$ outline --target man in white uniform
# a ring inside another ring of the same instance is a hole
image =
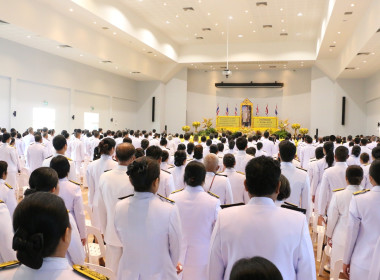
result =
[[[17,203],[14,189],[7,183],[6,182],[7,176],[7,172],[8,164],[4,161],[0,161],[0,200],[4,202],[8,208],[8,209],[10,213],[11,217],[13,217],[13,213],[17,205]]]
[[[29,147],[30,144],[35,141],[35,138],[33,132],[33,128],[31,127],[28,128],[28,133],[27,135],[23,137],[24,145],[25,151],[24,149],[24,153],[25,157],[27,155],[27,151]]]
[[[239,137],[236,141],[236,145],[238,149],[237,153],[235,155],[236,164],[235,167],[236,171],[238,171],[244,173],[246,164],[253,158],[252,156],[247,154],[246,151],[247,147],[247,143],[248,143],[247,139],[243,137]]]
[[[34,138],[35,138],[35,142],[33,142],[29,144],[29,148],[27,150],[27,160],[29,167],[29,172],[31,173],[36,169],[43,166],[42,165],[42,164],[44,160],[47,156],[47,150],[45,146],[43,144],[41,135],[37,134]]]
[[[100,225],[107,245],[106,250],[106,267],[117,273],[119,261],[122,255],[122,245],[115,231],[114,222],[114,214],[116,205],[120,198],[133,194],[134,190],[132,185],[130,182],[129,177],[126,173],[129,164],[133,162],[135,158],[135,149],[132,144],[122,143],[116,147],[116,158],[118,162],[118,166],[114,169],[103,173],[100,177],[99,186],[99,191],[101,195],[99,197],[99,211]]]
[[[374,187],[370,190],[365,190],[354,193],[350,204],[349,213],[349,219],[347,233],[348,233],[345,248],[343,260],[343,271],[350,280],[357,280],[366,279],[373,280],[368,278],[372,257],[374,253],[375,245],[380,235],[380,213],[379,209],[380,201],[380,160],[375,160],[371,165],[369,173],[371,182]]]
[[[306,144],[300,150],[299,156],[298,156],[301,166],[302,169],[308,170],[309,165],[310,161],[311,158],[315,157],[315,151],[316,147],[312,145],[312,139],[310,136],[306,136],[305,139]]]
[[[218,157],[214,154],[208,154],[204,159],[204,163],[206,170],[206,176],[205,183],[203,187],[205,191],[216,196],[216,197],[220,199],[222,205],[229,204],[233,204],[234,202],[231,187],[229,180],[226,175],[221,175],[216,173],[219,168],[219,161]]]
[[[0,245],[1,243],[0,252],[0,263],[2,263],[16,260],[16,253],[12,248],[12,243],[14,234],[12,224],[12,219],[9,212],[8,208],[4,202],[4,201],[0,200],[0,219],[1,223],[0,232]]]
[[[0,146],[0,160],[3,161],[7,162],[8,166],[8,170],[7,181],[16,191],[18,188],[17,179],[17,175],[20,171],[20,166],[18,158],[16,149],[15,148],[10,146],[9,144],[11,139],[11,137],[9,133],[4,133],[3,135],[2,142],[3,144],[4,145]]]
[[[301,280],[315,280],[316,276],[314,254],[307,223],[304,215],[296,211],[277,207],[274,202],[279,194],[281,169],[271,157],[260,157],[250,161],[247,166],[245,186],[250,195],[251,199],[247,205],[228,208],[220,212],[212,235],[209,259],[208,280],[229,280],[231,269],[235,262],[242,258],[258,256],[266,258],[275,264],[280,271],[284,279]]]
[[[306,217],[308,222],[309,220],[311,209],[310,181],[308,175],[306,171],[295,167],[292,162],[295,156],[296,148],[294,144],[289,141],[285,140],[279,144],[279,149],[280,153],[279,156],[281,159],[281,169],[282,173],[288,180],[290,184],[291,191],[291,195],[287,200],[287,202],[294,204],[298,207],[302,208],[306,210]]]
[[[84,163],[85,155],[85,148],[84,143],[80,140],[81,134],[81,130],[79,129],[77,129],[75,133],[75,138],[71,143],[71,157],[75,164],[75,169],[77,176],[80,174],[80,168],[83,161]]]
[[[261,142],[263,143],[263,150],[268,156],[272,157],[274,153],[274,145],[273,141],[270,141],[269,138],[269,132],[267,131],[265,132],[264,133],[264,138]]]

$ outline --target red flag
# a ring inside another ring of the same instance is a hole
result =
[[[259,108],[257,104],[256,113],[256,117],[259,113]]]
[[[269,111],[268,110],[268,105],[267,103],[266,110],[266,115],[268,116]]]

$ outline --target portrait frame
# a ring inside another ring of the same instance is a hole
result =
[[[245,99],[240,105],[241,126],[242,127],[251,128],[252,126],[252,122],[253,114],[252,116],[253,108],[253,104],[249,99]]]

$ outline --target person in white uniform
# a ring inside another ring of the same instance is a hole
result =
[[[35,142],[30,143],[27,152],[26,156],[28,165],[29,167],[29,172],[31,173],[36,169],[42,166],[42,164],[44,160],[47,156],[47,150],[45,146],[43,144],[41,135],[37,134],[34,138],[35,138]]]
[[[0,219],[1,223],[0,232],[0,245],[1,243],[0,252],[0,263],[2,263],[12,261],[16,259],[16,255],[14,250],[12,248],[13,232],[12,223],[12,219],[9,211],[8,208],[4,202],[4,201],[0,200]]]
[[[346,183],[346,171],[347,167],[346,161],[348,157],[348,149],[343,146],[338,146],[335,151],[335,161],[336,161],[335,165],[324,172],[321,183],[320,188],[318,206],[318,214],[321,219],[326,213],[332,196],[332,192],[334,189],[345,188],[347,184]]]
[[[182,230],[180,218],[178,210],[173,201],[166,198],[162,198],[156,195],[159,185],[160,166],[157,161],[151,159],[146,157],[140,157],[128,166],[128,175],[136,193],[127,197],[117,203],[115,210],[115,219],[114,223],[116,232],[123,246],[123,253],[121,257],[117,274],[117,280],[138,279],[154,279],[177,280],[177,273],[181,271],[180,265],[178,264],[181,253]]]
[[[85,245],[87,237],[86,230],[85,218],[83,202],[82,194],[80,184],[74,181],[70,181],[67,177],[69,173],[70,167],[69,161],[62,155],[55,157],[51,160],[50,167],[56,171],[58,175],[59,181],[58,183],[60,188],[59,195],[64,201],[67,208],[74,218],[78,227],[79,232],[81,240],[83,245]]]
[[[182,246],[182,254],[180,262],[183,264],[183,272],[181,275],[183,280],[208,280],[207,275],[208,253],[212,231],[217,218],[218,213],[220,210],[220,200],[205,192],[202,186],[204,184],[206,172],[204,165],[198,162],[192,161],[186,166],[185,171],[184,178],[186,185],[183,190],[179,190],[171,194],[169,198],[175,201],[179,211],[182,226],[183,238],[181,242]]]
[[[235,168],[234,168],[236,164],[235,158],[233,154],[226,154],[223,158],[224,172],[220,173],[221,175],[225,175],[228,177],[231,187],[234,203],[244,203],[244,204],[248,203],[250,199],[247,191],[246,191],[244,186],[245,174],[241,172],[235,170]]]
[[[85,155],[85,147],[84,143],[80,140],[81,134],[81,129],[76,129],[75,134],[75,139],[70,143],[71,147],[71,153],[70,157],[71,157],[75,164],[75,171],[77,175],[77,177],[80,173],[80,168],[83,161],[84,163]]]
[[[21,201],[15,212],[13,227],[15,233],[13,241],[13,246],[17,253],[17,260],[13,264],[22,264],[12,268],[6,267],[12,267],[12,263],[5,265],[1,265],[5,270],[0,272],[1,279],[20,280],[30,279],[47,280],[69,280],[86,279],[82,267],[73,267],[79,271],[79,273],[75,272],[65,257],[67,251],[70,244],[71,236],[71,232],[68,212],[62,199],[52,194],[40,192],[30,195]],[[91,271],[85,270],[95,276],[101,277],[101,275]]]
[[[269,140],[269,132],[267,131],[265,132],[264,133],[263,138],[261,142],[263,143],[263,150],[268,156],[273,157],[274,153],[274,145],[273,141]]]
[[[371,183],[374,187],[370,190],[365,190],[354,193],[349,208],[349,219],[347,231],[347,240],[344,253],[343,262],[343,271],[350,280],[355,280],[368,279],[369,271],[373,254],[374,252],[375,245],[380,235],[380,211],[378,211],[380,203],[380,160],[375,160],[371,165],[369,173]]]
[[[122,255],[122,245],[115,231],[114,222],[115,207],[120,198],[125,197],[134,193],[133,187],[126,172],[129,164],[131,164],[135,159],[135,149],[132,144],[126,143],[121,143],[116,148],[116,158],[118,165],[115,169],[105,172],[100,176],[99,185],[99,213],[101,228],[104,235],[104,239],[107,245],[106,248],[106,266],[116,274],[118,270],[119,261]]]
[[[351,151],[351,154],[347,160],[347,164],[348,166],[355,165],[360,165],[360,164],[361,146],[354,146]]]
[[[7,178],[7,172],[8,164],[4,161],[0,161],[0,200],[2,200],[6,205],[11,215],[12,218],[13,214],[13,213],[17,205],[16,197],[14,188],[9,184],[6,182]]]
[[[229,280],[240,280],[244,279],[257,280],[283,280],[281,273],[275,265],[270,261],[264,258],[258,256],[251,258],[243,258],[237,261],[232,268]]]
[[[24,153],[25,157],[27,155],[27,151],[31,143],[33,143],[35,141],[35,137],[33,133],[33,128],[31,127],[28,128],[28,133],[27,135],[23,137],[24,147],[25,148]]]
[[[246,164],[253,158],[252,156],[247,154],[245,150],[247,149],[247,139],[243,137],[239,137],[236,141],[236,145],[238,149],[237,153],[235,155],[236,164],[235,167],[236,171],[243,172],[244,174]]]
[[[369,272],[368,280],[380,280],[380,268],[379,264],[380,256],[380,236],[375,246],[374,252],[373,255]]]
[[[25,191],[25,197],[40,192],[47,192],[59,196],[58,176],[56,171],[49,167],[42,167],[35,170],[31,175],[29,180],[29,184],[30,188]],[[69,214],[69,219],[71,231],[71,238],[69,247],[66,256],[68,260],[70,265],[76,264],[83,265],[85,258],[85,254],[83,244],[79,234],[78,227],[74,218],[72,214],[71,214],[66,207],[66,210]]]
[[[172,168],[168,168],[168,171],[172,173],[171,174],[173,177],[174,185],[174,189],[176,190],[181,189],[185,187],[184,178],[184,171],[186,163],[187,157],[186,152],[182,150],[177,150],[174,154],[174,165],[176,165]]]
[[[363,188],[368,189],[372,189],[373,186],[372,185],[370,181],[369,175],[370,163],[369,165],[370,159],[369,161],[363,164],[362,166],[364,173],[364,178],[362,184]],[[371,154],[369,157],[372,158],[372,161],[380,159],[380,147],[376,147],[372,149]],[[362,153],[361,156],[364,155],[364,158],[366,153]]]
[[[216,173],[219,168],[219,161],[218,157],[214,154],[208,154],[204,159],[204,163],[206,170],[206,174],[205,183],[203,186],[204,190],[209,193],[214,195],[219,198],[222,205],[230,204],[234,203],[233,195],[230,182],[227,175],[223,175]]]
[[[330,205],[328,211],[328,220],[326,232],[326,236],[328,237],[328,242],[331,248],[331,274],[334,275],[334,268],[336,261],[343,259],[344,249],[346,243],[349,212],[349,207],[353,193],[357,192],[361,190],[360,184],[363,178],[363,171],[361,167],[353,164],[346,169],[346,176],[347,186],[348,187],[334,190]]]
[[[173,177],[170,171],[161,169],[160,176],[159,188],[157,192],[157,194],[159,194],[165,197],[169,197],[169,196],[175,189],[175,187]],[[162,150],[159,146],[153,145],[155,146],[150,146],[146,151],[146,156],[157,161],[160,165],[161,167],[161,162]]]
[[[51,156],[46,158],[42,163],[42,167],[50,167],[50,163],[53,158],[59,156],[59,155],[64,156],[66,157],[66,158],[69,162],[70,166],[70,170],[68,175],[68,179],[73,181],[77,180],[76,179],[75,165],[73,160],[67,157],[65,155],[67,148],[67,142],[64,136],[62,135],[57,135],[52,139],[54,150],[55,148],[55,153]]]
[[[306,145],[303,146],[300,150],[300,152],[298,156],[299,159],[301,164],[301,168],[308,170],[310,161],[310,159],[314,157],[315,155],[315,146],[312,145],[313,140],[308,134],[305,138]]]
[[[286,201],[306,210],[306,217],[308,222],[311,212],[310,180],[307,173],[305,170],[295,167],[292,162],[295,156],[296,152],[296,148],[294,144],[289,141],[285,140],[279,144],[279,156],[281,160],[281,171],[284,176],[289,180],[291,191],[291,195]]]
[[[16,149],[15,148],[10,146],[9,144],[11,139],[11,137],[9,133],[4,133],[2,136],[2,141],[3,145],[1,146],[0,147],[0,160],[3,161],[7,162],[8,166],[8,170],[7,181],[16,191],[18,188],[17,176],[20,171],[20,166]]]
[[[47,132],[45,133],[43,133],[42,137],[43,143],[45,146],[47,151],[46,152],[47,156],[49,156],[53,155],[53,149],[54,151],[53,146],[51,140],[48,139],[48,135]]]
[[[94,133],[94,137],[91,141],[89,145],[89,150],[90,160],[91,162],[94,158],[94,151],[97,146],[98,148],[98,146],[100,142],[100,135],[98,131],[95,131]]]
[[[107,170],[115,169],[117,166],[117,162],[112,159],[112,155],[114,154],[116,142],[111,138],[104,138],[99,144],[99,150],[100,158],[92,162],[88,165],[86,176],[88,185],[88,204],[92,209],[93,213],[92,220],[92,225],[96,228],[101,229],[99,213],[98,211],[99,191],[99,180],[101,175]]]
[[[276,206],[274,202],[279,194],[281,169],[278,163],[269,157],[261,157],[252,159],[247,165],[245,186],[250,195],[251,199],[247,205],[232,207],[219,212],[218,218],[212,235],[209,258],[208,276],[210,280],[228,280],[234,263],[242,258],[258,256],[266,258],[277,266],[284,279],[301,280],[309,279],[315,280],[316,276],[314,254],[307,223],[304,215],[298,212]]]

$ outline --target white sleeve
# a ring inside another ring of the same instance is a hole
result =
[[[339,218],[339,213],[337,205],[337,201],[336,194],[333,194],[332,199],[329,206],[328,211],[328,220],[326,232],[326,236],[330,238],[332,238],[332,237],[334,230]]]
[[[225,203],[228,204],[232,204],[234,203],[234,199],[233,196],[230,182],[228,178],[225,179],[227,179],[226,182],[226,199]]]
[[[299,280],[309,279],[312,280],[316,280],[315,265],[313,246],[311,240],[310,235],[307,224],[305,219],[302,231],[301,236],[300,244],[298,250],[298,259],[296,269],[296,279]]]
[[[74,219],[70,213],[69,215],[71,227],[71,241],[67,252],[68,258],[70,263],[73,264],[83,265],[85,260],[85,253],[83,245],[82,245],[78,229]]]
[[[350,203],[349,212],[349,220],[348,225],[347,236],[344,253],[343,259],[343,263],[346,264],[350,264],[351,259],[352,255],[356,242],[359,232],[361,221],[361,217],[360,217],[357,209],[357,205],[356,200],[354,195]]]
[[[310,218],[311,207],[310,186],[309,177],[308,174],[305,178],[304,186],[302,190],[301,199],[301,208],[306,209],[306,218],[308,222]]]
[[[10,213],[7,207],[4,203],[0,203],[0,219],[1,223],[0,234],[0,245],[1,243],[0,252],[0,258],[1,258],[3,262],[14,261],[12,260],[17,260],[16,256],[16,252],[12,249],[13,233],[12,221],[11,218]]]
[[[166,190],[164,190],[168,193],[166,193],[166,197],[168,197],[171,193],[175,191],[175,187],[173,177],[170,173],[170,175],[166,183],[166,187],[165,185]]]
[[[80,236],[81,239],[83,239],[87,237],[86,231],[85,216],[84,211],[83,200],[80,188],[79,186],[76,195],[74,199],[74,206],[73,204],[74,209],[74,213],[76,220]]]
[[[380,238],[379,238],[375,247],[375,250],[373,255],[371,264],[369,272],[369,276],[368,279],[371,280],[379,280],[380,278],[380,268],[379,264],[380,254]]]
[[[179,261],[181,254],[182,229],[181,224],[178,208],[174,206],[170,216],[169,227],[169,251],[172,262],[174,266],[175,267],[176,267]]]
[[[327,203],[329,186],[328,180],[326,176],[326,171],[323,175],[322,180],[320,187],[319,193],[318,210],[318,214],[322,216],[326,215],[325,214]]]
[[[223,259],[222,250],[221,238],[220,231],[220,216],[218,216],[211,238],[209,256],[208,269],[207,267],[208,278],[206,279],[215,280],[223,280],[224,278],[225,271],[226,267],[226,265]]]

